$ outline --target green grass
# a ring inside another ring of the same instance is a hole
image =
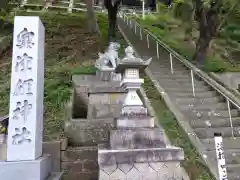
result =
[[[159,93],[154,86],[154,85],[151,80],[147,77],[145,77],[143,87],[156,113],[156,115],[161,125],[164,129],[169,139],[173,145],[183,148],[185,155],[185,159],[182,164],[185,169],[187,172],[191,180],[214,180],[214,179],[208,170],[204,165],[203,161],[197,151],[191,143],[189,139],[187,134],[184,131],[179,125],[175,117],[172,112],[168,109],[161,97]]]
[[[148,15],[144,20],[139,17],[138,18],[134,17],[139,23],[143,25],[143,27],[147,29],[154,34],[161,40],[167,44],[173,49],[185,57],[189,60],[191,60],[195,50],[195,46],[198,36],[198,31],[194,29],[191,33],[187,31],[187,23],[173,17],[172,13],[165,9],[160,9],[160,13],[156,15]],[[239,52],[240,47],[240,43],[236,42],[236,36],[238,37],[236,33],[232,35],[235,39],[230,39],[230,33],[226,34],[227,30],[222,32],[225,36],[222,36],[217,39],[214,39],[211,44],[211,48],[209,50],[208,56],[204,65],[203,70],[207,72],[225,72],[223,71],[239,72],[240,70],[239,58],[240,50]],[[236,29],[234,32],[238,32]],[[162,6],[159,7],[162,8]]]

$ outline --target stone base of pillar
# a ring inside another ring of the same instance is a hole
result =
[[[5,161],[0,161],[0,175],[1,179],[6,180],[20,180],[18,179],[27,180],[45,180],[51,176],[50,171],[51,173],[51,162],[50,155],[44,155],[36,160],[30,161],[15,161],[11,162]]]

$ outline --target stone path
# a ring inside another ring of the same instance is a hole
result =
[[[193,143],[201,154],[212,173],[217,177],[216,162],[216,156],[213,136],[214,132],[221,132],[223,136],[223,140],[229,180],[233,180],[240,179],[240,122],[239,111],[233,107],[231,107],[232,124],[234,128],[231,128],[231,124],[229,118],[229,113],[227,104],[224,100],[223,96],[219,94],[203,81],[196,78],[194,78],[195,90],[196,96],[193,98],[190,70],[186,68],[183,64],[173,57],[173,75],[171,72],[171,65],[169,59],[169,53],[161,47],[159,45],[159,59],[156,52],[156,41],[142,33],[142,41],[139,28],[135,29],[132,22],[132,28],[129,27],[123,20],[119,18],[119,27],[122,32],[130,42],[140,57],[148,56],[153,58],[152,62],[149,67],[149,73],[155,84],[159,86],[163,95],[167,95],[169,99],[170,108],[173,112]],[[149,41],[149,49],[148,46],[147,38]],[[233,132],[234,138],[231,136]]]

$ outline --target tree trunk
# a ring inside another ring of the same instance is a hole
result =
[[[194,56],[193,55],[193,60],[200,65],[204,65],[205,61],[208,51],[209,46],[211,39],[212,38],[202,37],[200,36],[196,46],[196,50]]]
[[[85,0],[86,5],[87,9],[88,19],[88,25],[89,33],[98,33],[100,34],[99,26],[98,26],[94,10],[93,5],[93,0]]]
[[[109,8],[108,11],[108,19],[109,23],[108,32],[108,40],[109,42],[113,42],[116,41],[116,36],[117,20],[117,8],[111,7],[113,8]]]
[[[112,0],[107,0],[103,1],[105,2],[105,7],[107,8],[108,12],[108,20],[109,24],[108,31],[108,41],[111,42],[112,42],[116,41],[116,37],[117,21],[117,16],[118,8],[119,6],[121,1],[119,0],[117,2],[116,0],[114,6],[111,1]]]
[[[204,1],[200,0],[195,0],[195,17],[199,24],[199,29],[200,33],[196,48],[196,51],[193,57],[193,59],[197,64],[204,65],[210,43],[213,38],[217,35],[217,28],[219,24],[219,19],[221,11],[223,0],[219,0],[217,1],[211,0],[210,3],[210,7],[205,9],[204,5]]]

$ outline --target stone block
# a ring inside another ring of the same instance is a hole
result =
[[[113,70],[97,70],[96,73],[97,78],[102,81],[111,81],[112,79],[112,73],[114,72],[114,68]]]
[[[74,173],[81,172],[87,172],[98,171],[98,165],[97,161],[86,160],[82,161],[81,160],[78,160],[74,161],[68,161],[62,162],[62,168],[64,171],[65,172],[76,172]]]
[[[0,175],[1,179],[8,180],[20,180],[18,179],[27,180],[44,180],[50,175],[51,167],[51,163],[50,156],[48,155],[40,157],[36,160],[28,161],[11,161],[13,162],[0,161]]]
[[[157,148],[136,149],[117,150],[113,150],[106,148],[105,148],[100,145],[99,147],[98,154],[98,159],[99,167],[102,167],[108,165],[120,164],[129,163],[138,163],[157,162],[176,161],[180,161],[184,160],[184,153],[182,149],[177,147]]]
[[[148,115],[147,108],[146,108],[142,106],[126,106],[122,108],[122,110],[121,114],[124,116],[132,117],[133,116],[142,117],[146,117]]]
[[[61,172],[54,172],[56,173],[51,173],[50,176],[45,180],[62,180],[62,177],[63,173]]]
[[[89,93],[117,93],[126,93],[126,90],[122,87],[121,87],[119,82],[112,81],[108,82],[100,81],[102,82],[93,83],[91,87],[90,88]]]
[[[93,172],[69,172],[71,173],[65,172],[63,176],[63,180],[94,180],[98,179],[98,171]]]
[[[112,105],[117,104],[122,105],[124,101],[124,99],[126,95],[125,93],[117,92],[112,92],[104,93],[100,92],[102,93],[90,93],[89,96],[89,104],[92,105],[98,104],[101,105],[105,104]]]
[[[164,135],[164,131],[158,128],[135,128],[131,129],[123,129],[111,130],[110,133],[110,147],[115,150],[118,149],[134,149],[153,148],[166,148],[166,143],[165,145],[166,140]]]
[[[0,144],[0,161],[5,161],[7,156],[7,145],[5,144]]]
[[[70,161],[79,160],[84,161],[89,160],[97,162],[98,156],[98,151],[97,146],[85,146],[81,147],[77,147],[69,148],[65,151],[62,151],[61,154],[61,160],[64,161]]]
[[[147,128],[147,127],[152,128],[154,127],[154,118],[152,117],[144,117],[136,118],[138,117],[132,118],[128,118],[128,116],[124,116],[124,117],[117,118],[116,121],[116,127],[119,128]]]
[[[99,180],[120,179],[118,180],[133,179],[139,180],[137,179],[148,180],[167,180],[165,179],[181,180],[183,179],[181,169],[180,163],[178,162],[156,162],[150,163],[146,162],[148,163],[136,163],[128,164],[130,163],[107,166],[106,166],[100,169],[99,174]]]
[[[121,105],[115,104],[117,105],[109,104],[97,104],[95,105],[89,105],[88,108],[88,113],[87,118],[90,119],[97,119],[102,118],[100,119],[106,118],[110,118],[119,117],[121,112]]]
[[[78,145],[91,146],[96,145],[100,143],[105,143],[108,141],[109,135],[109,130],[113,128],[114,126],[114,119],[112,118],[108,118],[104,119],[96,119],[92,120],[84,119],[86,120],[76,119],[72,120],[65,123],[65,132],[68,138],[69,144],[72,145]]]
[[[54,141],[52,142],[44,142],[43,145],[43,153],[46,154],[50,154],[51,156],[51,163],[52,171],[55,172],[59,172],[60,170],[61,153],[61,142],[59,141]]]

